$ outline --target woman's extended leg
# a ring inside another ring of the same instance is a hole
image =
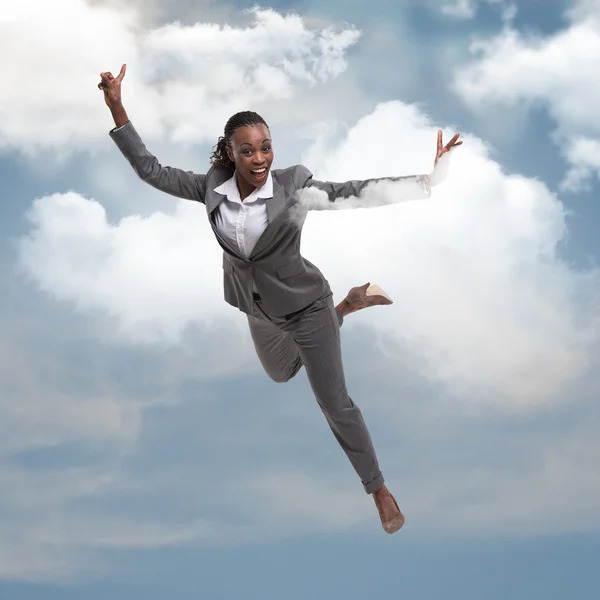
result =
[[[382,485],[384,480],[380,470],[371,439],[359,408],[352,400],[347,392],[342,361],[338,318],[330,296],[314,302],[309,309],[284,323],[278,324],[280,328],[291,334],[296,345],[301,360],[318,403],[334,435],[345,452],[360,478],[367,493],[372,493]]]
[[[342,362],[339,329],[339,314],[334,307],[330,296],[315,302],[310,309],[287,322],[283,327],[292,334],[308,376],[311,387],[331,429],[360,478],[367,493],[372,494],[384,529],[388,533],[396,533],[404,524],[404,518],[394,498],[385,485],[371,439],[359,408],[352,400],[347,392]]]

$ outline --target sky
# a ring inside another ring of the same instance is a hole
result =
[[[600,242],[597,234],[600,157],[600,4],[595,0],[374,0],[370,2],[283,0],[259,5],[238,1],[3,0],[0,15],[0,191],[0,598],[12,600],[121,598],[150,600],[192,595],[204,598],[359,598],[383,594],[415,599],[588,598],[598,589],[600,545]],[[100,71],[116,72],[127,62],[122,99],[136,130],[161,163],[202,173],[227,118],[237,110],[256,110],[270,123],[277,167],[305,164],[317,179],[333,181],[428,173],[432,170],[438,128],[446,140],[459,131],[465,143],[451,155],[448,178],[426,199],[401,201],[386,187],[377,207],[310,211],[303,230],[302,254],[324,272],[339,302],[352,286],[378,282],[395,303],[350,315],[341,329],[347,384],[370,429],[386,481],[407,518],[402,531],[390,537],[318,408],[303,371],[285,385],[269,381],[256,358],[244,315],[223,301],[221,254],[201,205],[164,195],[139,181],[108,135],[113,123],[97,85]]]

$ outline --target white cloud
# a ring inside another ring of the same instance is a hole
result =
[[[290,98],[294,89],[314,86],[337,76],[346,69],[345,52],[360,36],[356,29],[316,29],[308,27],[300,17],[292,14],[284,16],[272,10],[254,9],[248,13],[248,25],[236,27],[202,23],[186,26],[174,22],[148,31],[141,25],[140,14],[131,8],[98,5],[90,6],[83,0],[57,0],[50,11],[42,0],[24,0],[16,16],[26,15],[28,6],[37,16],[33,19],[20,18],[1,26],[0,50],[4,56],[17,56],[19,60],[4,61],[0,69],[1,79],[17,83],[4,87],[0,100],[0,112],[12,115],[0,123],[0,148],[16,148],[31,154],[41,149],[53,149],[63,155],[74,149],[85,151],[105,138],[110,116],[97,86],[100,71],[118,71],[123,62],[128,63],[128,72],[123,84],[123,101],[132,118],[153,140],[167,135],[178,142],[195,143],[215,140],[227,118],[237,110],[263,107],[269,101]]]
[[[596,316],[599,284],[596,272],[574,272],[558,258],[557,249],[566,234],[564,206],[541,182],[505,173],[489,157],[483,143],[469,135],[464,146],[455,153],[449,179],[435,190],[432,199],[375,209],[310,213],[304,230],[304,254],[322,267],[338,296],[363,280],[377,280],[396,298],[395,308],[369,313],[369,322],[387,335],[389,353],[395,343],[410,345],[410,358],[419,363],[424,374],[449,386],[456,394],[515,408],[526,408],[554,401],[589,366],[591,346],[600,339]],[[100,205],[72,193],[38,199],[31,210],[32,231],[21,242],[21,263],[44,290],[85,310],[102,309],[118,319],[122,330],[137,340],[175,342],[187,326],[226,318],[233,310],[222,301],[220,250],[213,240],[202,205],[180,202],[174,216],[156,213],[147,218],[131,217],[110,226]],[[303,157],[319,179],[341,180],[429,171],[437,133],[429,119],[414,107],[395,102],[384,104],[353,127],[344,139],[331,145],[322,139]],[[401,132],[401,146],[389,132]],[[393,187],[378,193],[393,195]]]
[[[370,314],[368,321],[409,349],[409,357],[420,359],[423,372],[446,383],[455,393],[483,402],[497,400],[517,408],[550,402],[588,367],[589,347],[600,339],[596,314],[600,289],[597,272],[574,272],[558,258],[558,248],[566,233],[564,206],[541,182],[503,173],[479,140],[467,135],[465,145],[456,151],[448,180],[434,190],[431,201],[408,203],[373,210],[314,214],[305,225],[305,255],[316,257],[338,290],[360,278],[379,281],[396,300],[395,310]],[[320,166],[315,175],[322,179],[342,180],[402,172],[426,172],[436,132],[430,121],[415,109],[398,103],[383,105],[349,131],[346,139],[330,148],[321,142],[304,162]],[[400,148],[389,132],[399,132]],[[447,129],[446,140],[454,132]]]
[[[566,28],[556,33],[547,35],[520,32],[508,27],[496,36],[479,40],[472,45],[473,60],[457,69],[453,85],[455,92],[472,108],[493,110],[493,106],[499,104],[528,108],[545,107],[556,123],[557,129],[554,138],[571,167],[563,182],[563,190],[576,191],[587,187],[593,174],[600,175],[596,159],[583,153],[581,149],[593,146],[600,140],[600,117],[596,108],[600,100],[600,85],[596,74],[600,56],[600,16],[596,3],[577,2],[568,14],[571,20]]]
[[[80,310],[104,310],[115,317],[123,334],[135,336],[137,340],[153,341],[162,340],[173,342],[180,339],[185,328],[190,324],[209,325],[214,319],[224,315],[227,307],[222,300],[222,279],[221,252],[206,221],[204,205],[190,202],[179,202],[174,216],[156,212],[146,218],[130,216],[113,225],[108,223],[104,208],[98,203],[71,192],[37,199],[30,213],[33,229],[30,236],[21,240],[20,249],[22,266],[34,276],[39,286],[61,300],[73,301]]]
[[[565,191],[576,192],[591,189],[591,176],[594,172],[600,175],[600,138],[592,139],[588,137],[583,136],[574,138],[564,150],[564,154],[571,166],[566,175],[562,183],[562,187]]]

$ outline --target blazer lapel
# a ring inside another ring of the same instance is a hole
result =
[[[210,218],[215,209],[216,209],[225,198],[226,196],[215,191],[213,189],[206,191],[205,200],[205,204],[208,216]]]
[[[218,230],[214,225],[213,214],[215,210],[225,198],[226,196],[213,190],[218,187],[227,180],[230,176],[224,176],[219,173],[210,179],[210,184],[205,194],[205,201],[204,201],[210,226],[212,228],[217,240],[223,249],[234,256],[238,256],[237,249],[233,247],[223,238]]]
[[[273,197],[266,200],[267,214],[269,225],[273,224],[286,208],[286,199],[284,189],[277,181],[274,176],[272,177],[273,183]]]
[[[287,201],[284,188],[279,184],[273,175],[273,197],[266,200],[267,216],[269,224],[258,240],[250,256],[252,259],[257,253],[261,252],[268,243],[273,237],[278,227],[277,221],[281,215],[286,211]]]
[[[207,212],[210,217],[213,212],[219,205],[223,200],[226,197],[217,193],[212,190],[207,192],[205,198],[205,204]]]

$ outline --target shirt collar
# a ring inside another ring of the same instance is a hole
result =
[[[213,190],[216,191],[214,192],[227,196],[228,200],[241,202],[240,196],[236,181],[236,173],[234,172],[233,176],[228,180]],[[273,197],[273,181],[271,171],[268,172],[267,180],[264,185],[254,190],[243,202],[251,202],[260,198],[269,199]]]

